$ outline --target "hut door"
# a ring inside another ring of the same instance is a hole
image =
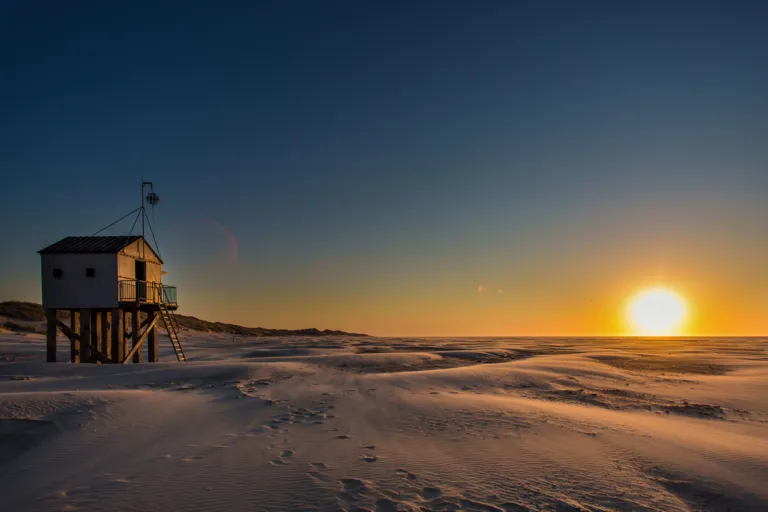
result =
[[[147,297],[146,268],[146,262],[137,260],[135,262],[135,276],[136,282],[137,300],[145,300]]]

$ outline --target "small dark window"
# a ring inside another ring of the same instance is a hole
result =
[[[62,270],[58,268],[54,268],[53,271],[53,277],[57,279],[61,279],[63,276],[63,272]]]
[[[92,278],[95,277],[95,269],[93,268],[86,268],[86,277]]]

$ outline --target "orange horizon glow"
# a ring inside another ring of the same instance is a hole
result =
[[[396,290],[378,290],[370,293],[317,296],[309,289],[302,295],[298,290],[284,289],[269,297],[248,299],[245,292],[235,295],[231,304],[216,303],[217,311],[211,311],[211,303],[200,303],[202,311],[195,311],[182,306],[183,312],[209,320],[228,322],[253,327],[296,329],[310,327],[365,333],[376,336],[405,337],[445,337],[592,336],[597,337],[648,336],[664,337],[687,336],[764,336],[766,331],[755,310],[750,310],[744,300],[726,293],[719,296],[717,290],[693,285],[686,287],[674,284],[654,285],[607,286],[602,290],[581,289],[562,285],[556,294],[545,289],[515,290],[513,286],[504,286],[503,293],[500,284],[487,283],[480,287],[476,282],[469,285],[462,296],[453,297],[445,290],[422,289],[408,294],[398,294]],[[684,308],[683,316],[671,326],[640,328],[633,326],[627,315],[629,306],[638,293],[667,289],[679,296]]]

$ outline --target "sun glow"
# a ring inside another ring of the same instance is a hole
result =
[[[651,335],[670,335],[678,333],[686,317],[687,311],[684,299],[674,291],[664,288],[653,288],[641,292],[630,299],[627,309],[627,317],[634,334]]]

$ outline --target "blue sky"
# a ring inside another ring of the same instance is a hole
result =
[[[730,293],[739,305],[731,320],[707,326],[710,331],[735,332],[765,305],[768,216],[765,136],[768,131],[768,7],[759,2],[32,2],[4,2],[0,11],[0,168],[5,186],[0,190],[1,238],[0,299],[39,300],[38,249],[67,235],[89,234],[136,207],[141,177],[153,181],[162,200],[155,211],[161,249],[185,312],[212,319],[276,327],[310,326],[363,330],[379,334],[454,334],[599,333],[617,330],[604,316],[634,286],[659,279],[721,297]],[[478,302],[478,285],[498,292]]]

